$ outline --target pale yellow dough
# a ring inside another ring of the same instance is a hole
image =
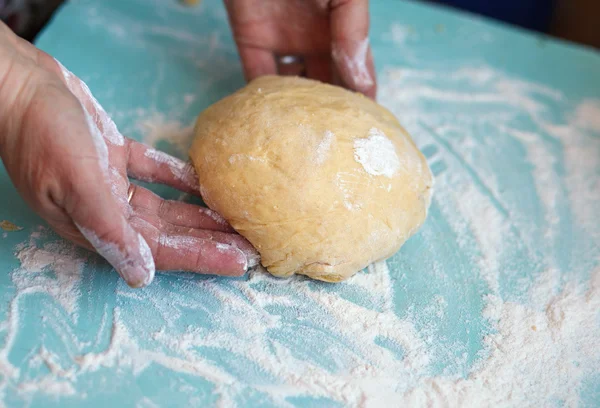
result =
[[[208,206],[223,215],[238,232],[249,240],[261,254],[261,263],[274,275],[284,277],[296,273],[331,282],[344,280],[373,262],[391,257],[424,222],[431,197],[432,176],[425,160],[407,133],[389,111],[362,95],[316,81],[290,77],[265,76],[255,80],[241,90],[209,107],[197,118],[195,139],[190,154],[198,174],[202,197]]]

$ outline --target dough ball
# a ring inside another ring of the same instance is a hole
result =
[[[362,95],[312,80],[292,77],[265,76],[253,81],[244,88],[208,108],[197,118],[195,139],[190,154],[198,174],[202,197],[209,207],[223,215],[236,230],[250,241],[261,254],[261,263],[275,276],[285,277],[296,273],[331,282],[344,280],[373,262],[391,257],[424,222],[431,197],[432,176],[425,160],[408,134],[389,111]]]

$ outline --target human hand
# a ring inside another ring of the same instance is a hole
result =
[[[258,255],[249,243],[239,235],[217,214],[207,209],[181,202],[164,200],[143,187],[130,183],[128,177],[169,185],[186,192],[196,193],[198,184],[192,167],[184,162],[121,135],[114,123],[94,98],[85,84],[49,56],[14,35],[7,27],[0,23],[0,155],[9,175],[22,196],[60,235],[82,246],[94,249],[110,263],[131,287],[140,287],[151,283],[156,268],[163,270],[181,270],[235,276],[241,275],[258,261]]]
[[[258,76],[278,73],[276,55],[288,55],[299,56],[303,58],[307,77],[325,82],[340,83],[348,88],[361,92],[374,99],[376,93],[376,78],[373,60],[368,40],[369,19],[368,8],[368,0],[225,0],[235,40],[237,44],[246,78],[250,80]]]

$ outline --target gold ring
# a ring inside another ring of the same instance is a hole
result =
[[[127,199],[128,203],[130,203],[132,198],[134,194],[134,190],[135,188],[133,184],[130,184],[128,188],[128,192]]]

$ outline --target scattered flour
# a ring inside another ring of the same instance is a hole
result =
[[[455,406],[478,407],[517,406],[547,406],[554,401],[561,401],[561,405],[572,407],[578,406],[582,382],[590,375],[594,374],[600,366],[600,352],[598,348],[600,329],[598,322],[600,307],[600,269],[596,269],[592,274],[591,288],[569,283],[555,296],[551,295],[560,283],[543,275],[540,280],[547,280],[546,286],[533,288],[539,294],[543,293],[544,302],[534,307],[503,301],[493,295],[483,313],[494,322],[498,331],[484,338],[486,346],[491,352],[487,360],[466,379],[441,377],[423,378],[418,385],[404,395],[402,401],[404,406]]]
[[[79,285],[85,261],[77,255],[73,245],[58,243],[51,243],[38,248],[34,242],[18,251],[16,255],[22,266],[13,272],[12,276],[13,282],[18,289],[27,289],[31,294],[31,291],[38,291],[46,293],[53,297],[62,307],[64,311],[77,320],[78,302],[81,294]]]
[[[156,147],[158,143],[165,141],[174,147],[176,156],[182,158],[187,157],[189,148],[190,148],[194,134],[193,132],[194,126],[186,124],[176,120],[168,118],[163,114],[159,113],[147,114],[143,111],[144,115],[136,124],[135,129],[142,134],[142,141],[149,145]]]
[[[157,279],[151,287],[133,292],[120,282],[115,295],[121,303],[107,311],[99,327],[112,327],[109,346],[93,351],[77,337],[80,304],[93,293],[82,292],[84,256],[62,241],[41,244],[47,239],[37,231],[16,253],[22,265],[10,274],[15,291],[0,331],[5,338],[0,354],[0,398],[15,389],[24,394],[43,393],[64,398],[86,398],[75,392],[87,374],[109,372],[106,378],[138,376],[156,367],[213,382],[221,406],[235,406],[248,389],[262,393],[278,406],[291,406],[289,397],[310,395],[329,399],[346,406],[463,406],[467,407],[580,405],[581,387],[600,368],[600,235],[595,210],[599,198],[600,141],[591,133],[596,132],[597,103],[589,100],[574,106],[556,91],[506,76],[488,67],[475,67],[441,74],[433,70],[389,70],[382,78],[381,101],[400,117],[426,155],[438,182],[432,208],[433,216],[414,240],[413,249],[430,268],[427,285],[434,294],[424,307],[420,292],[397,298],[407,281],[415,278],[404,251],[388,262],[379,262],[344,283],[329,287],[298,277],[281,281],[259,270],[251,272],[248,280],[193,279]],[[51,295],[67,317],[52,316],[67,338],[68,354],[46,345],[30,359],[51,366],[50,373],[29,375],[26,364],[17,364],[10,359],[27,312],[21,304],[25,298]],[[482,314],[489,327],[474,336],[483,342],[475,363],[468,365],[460,342],[447,342],[435,329],[462,318],[442,289],[445,281],[456,287],[465,301],[483,296]],[[375,128],[355,146],[358,160],[370,174],[391,177],[400,164],[390,141]],[[510,162],[529,166],[504,175],[512,184],[507,187],[497,173],[513,171],[507,166],[494,167],[506,149],[521,157]],[[551,122],[545,113],[556,104],[571,116]],[[220,358],[231,355],[236,364],[215,363],[203,350],[218,350]],[[440,370],[440,350],[457,351],[457,357]],[[151,144],[166,136],[160,125],[146,134]],[[438,263],[438,252],[445,249],[451,253],[439,257],[456,261],[454,268]],[[526,114],[531,128],[516,127],[514,118]],[[157,402],[147,395],[137,405],[150,407]],[[352,174],[341,174],[341,187],[352,182]],[[184,318],[209,315],[204,324]],[[194,389],[169,391],[193,395]],[[480,280],[486,289],[473,293]],[[398,302],[409,302],[407,309],[399,309]],[[435,103],[442,103],[445,109],[430,108]],[[465,114],[478,107],[480,115]],[[440,79],[452,92],[440,88]],[[173,125],[174,135],[184,128]],[[565,231],[565,218],[573,228]]]
[[[600,133],[600,99],[590,99],[582,102],[578,107],[574,115],[573,124],[578,127],[583,129],[595,131],[596,133]]]
[[[413,29],[407,26],[404,26],[397,23],[391,24],[391,37],[393,41],[396,45],[403,45],[410,37],[410,36],[415,34]]]

